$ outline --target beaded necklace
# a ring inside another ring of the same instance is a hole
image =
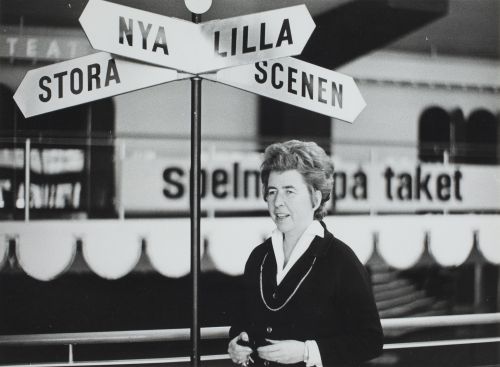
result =
[[[260,292],[261,298],[264,304],[268,310],[275,312],[280,310],[286,306],[295,294],[303,282],[309,274],[311,271],[316,261],[316,255],[314,258],[312,264],[311,264],[309,269],[306,273],[302,278],[294,290],[281,306],[274,308],[269,306],[265,299],[263,289],[263,275],[262,277],[263,271],[263,267],[266,259],[269,254],[269,250],[264,257],[261,264],[260,269]]]

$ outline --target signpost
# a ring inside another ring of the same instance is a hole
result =
[[[219,70],[214,76],[205,76],[205,78],[226,84],[254,93],[297,106],[352,123],[365,106],[366,104],[352,77],[336,72],[290,57],[280,59],[258,62],[254,64],[241,66]]]
[[[25,117],[29,117],[109,97],[171,81],[187,78],[191,75],[178,73],[177,71],[117,58],[106,52],[100,52],[51,65],[29,71],[23,79],[15,94],[14,99]]]
[[[201,78],[213,80],[346,121],[352,122],[366,105],[352,78],[290,57],[301,53],[315,26],[309,13],[304,5],[290,7],[237,17],[201,23],[201,13],[210,8],[211,0],[185,0],[187,6],[192,12],[192,22],[156,14],[101,0],[90,0],[80,18],[80,22],[94,49],[105,51],[33,70],[27,73],[14,97],[23,114],[28,117],[175,80],[191,78],[191,167],[190,192],[192,304],[193,315],[191,331],[192,348],[191,365],[196,367],[200,365],[199,344],[200,335],[198,313],[198,281],[200,269],[201,96]],[[139,61],[127,61],[111,55],[110,53]]]
[[[258,61],[300,54],[315,27],[314,23],[306,7],[302,5],[198,24],[100,0],[90,0],[81,15],[80,22],[93,48],[149,63],[197,74]]]

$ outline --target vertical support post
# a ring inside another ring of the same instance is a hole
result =
[[[30,165],[31,161],[30,159],[31,151],[31,147],[30,140],[31,139],[27,138],[25,144],[25,160],[24,164],[25,168],[25,179],[24,186],[25,184],[24,195],[24,218],[27,223],[30,218],[30,172],[31,170]]]
[[[481,260],[476,256],[474,263],[474,313],[481,313],[484,302],[484,268]],[[478,232],[476,229],[473,234],[473,247],[472,251],[478,256],[479,236]]]
[[[199,285],[200,263],[200,201],[201,155],[201,78],[196,76],[191,78],[191,159],[190,194],[191,252],[191,266],[192,288],[192,316],[191,335],[192,349],[190,361],[192,367],[196,367],[200,366],[200,337],[199,314]],[[195,23],[201,23],[201,15],[192,13],[192,21]]]
[[[474,313],[481,313],[484,299],[483,284],[483,266],[477,260],[474,265]]]
[[[374,167],[375,159],[376,152],[374,151],[373,147],[370,147],[369,150],[369,172],[372,172],[372,168]],[[374,201],[373,199],[369,199],[369,214],[370,216],[374,216],[376,213],[376,211],[374,207]],[[334,185],[334,194],[336,190],[335,184]]]
[[[85,150],[85,204],[87,213],[87,218],[91,211],[91,182],[92,184],[91,175],[91,168],[92,150],[92,104],[89,104],[87,108],[87,122],[86,127]]]
[[[500,269],[497,268],[497,293],[496,308],[495,312],[500,312]],[[496,325],[498,326],[499,336],[500,334],[500,324]],[[499,349],[499,357],[500,355],[500,347]]]
[[[18,194],[18,189],[17,170],[13,170],[13,174],[9,177],[12,179],[11,190],[12,193],[11,198],[11,202],[5,205],[8,207],[10,203],[12,210],[12,217],[16,219],[16,213]],[[14,114],[13,139],[11,148],[14,155],[15,156],[17,148],[18,142],[17,136],[18,132],[17,133],[18,123],[18,110],[16,107],[14,110]]]
[[[123,185],[124,180],[123,177],[123,168],[126,155],[126,143],[124,140],[120,140],[118,146],[119,151],[118,154],[118,171],[117,173],[118,179],[117,185],[118,191],[117,195],[118,199],[118,214],[120,220],[125,220],[125,215]]]
[[[69,350],[68,348],[68,362],[69,364],[73,364],[74,363],[73,350],[73,346],[74,345],[70,344],[68,346]]]
[[[456,143],[457,141],[457,131],[456,121],[453,117],[453,113],[452,112],[452,117],[450,123],[450,134],[449,159],[448,157],[450,163],[456,163],[457,151]]]
[[[500,270],[497,266],[497,280],[496,287],[497,290],[496,295],[496,305],[495,312],[500,312]],[[496,329],[497,335],[500,335],[500,323],[497,323]],[[497,348],[497,360],[500,360],[500,348]]]

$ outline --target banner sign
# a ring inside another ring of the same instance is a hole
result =
[[[71,29],[64,29],[63,31],[51,29],[44,29],[45,33],[41,35],[39,29],[24,27],[21,34],[19,27],[9,26],[2,25],[3,32],[0,35],[0,58],[19,59],[25,59],[45,61],[50,60],[62,60],[90,54],[95,52],[82,32]]]
[[[332,196],[336,212],[401,212],[431,210],[500,210],[500,168],[495,166],[427,164],[409,161],[403,162],[369,163],[346,162],[335,159],[335,184]],[[143,158],[128,158],[124,161],[121,182],[124,208],[128,211],[155,211],[180,212],[189,210],[189,159],[155,159],[146,162]],[[219,155],[202,161],[202,209],[209,210],[245,211],[266,210],[267,206],[262,197],[259,174],[260,154]]]
[[[190,163],[189,159],[157,159],[145,162],[143,158],[128,158],[123,162],[121,184],[125,209],[133,211],[189,211],[189,187]],[[260,179],[260,155],[247,155],[243,160],[241,155],[229,156],[208,161],[202,155],[201,186],[201,193],[202,209],[227,210],[260,210],[266,207],[262,199]],[[148,187],[147,192],[143,192],[143,187]]]
[[[30,152],[30,169],[31,173],[30,192],[30,208],[35,209],[81,209],[82,184],[85,180],[85,155],[83,149],[71,149],[49,148],[45,149],[33,148]],[[11,171],[11,175],[3,175],[0,179],[0,209],[15,207],[19,209],[24,208],[25,181],[21,180],[15,181],[15,172],[24,172],[25,150],[20,148],[12,149],[0,149],[0,170]]]
[[[410,161],[402,162],[390,162],[384,163],[362,164],[355,163],[337,162],[336,167],[334,196],[336,200],[335,208],[339,211],[360,211],[395,212],[445,210],[500,210],[500,167],[488,166],[449,164],[433,164]]]
[[[25,117],[29,117],[72,106],[167,82],[189,77],[187,74],[181,74],[176,71],[155,66],[142,64],[117,58],[108,53],[100,52],[28,71],[14,95],[14,99]]]
[[[262,60],[300,54],[315,27],[314,22],[305,5],[301,5],[258,13],[197,24],[180,19],[161,15],[101,0],[89,0],[80,18],[80,22],[93,48],[145,62],[197,74],[227,67],[251,63]]]

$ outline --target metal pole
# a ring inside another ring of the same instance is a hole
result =
[[[73,346],[74,345],[70,344],[67,346],[69,347],[68,354],[68,363],[70,364],[74,363],[73,350]]]
[[[29,221],[30,217],[30,188],[31,182],[30,174],[31,170],[30,165],[31,147],[30,140],[31,139],[27,138],[25,144],[25,181],[24,186],[25,184],[24,191],[24,206],[25,222]]]
[[[191,159],[190,192],[190,205],[191,209],[190,213],[191,233],[191,266],[192,288],[192,315],[191,338],[192,345],[191,360],[191,367],[198,367],[200,364],[200,337],[199,314],[199,284],[200,262],[200,185],[201,171],[200,167],[201,163],[201,78],[196,76],[191,78]],[[192,13],[192,21],[195,23],[201,23],[201,15]]]
[[[484,296],[483,287],[483,267],[481,263],[475,261],[474,266],[474,313],[480,313],[482,310]]]
[[[16,218],[17,216],[16,212],[17,206],[18,193],[17,176],[18,175],[17,171],[17,167],[13,171],[13,173],[11,177],[12,181],[11,190],[12,194],[11,197],[12,197],[10,205],[12,205],[12,218]],[[13,128],[14,132],[12,150],[14,158],[16,154],[17,148],[17,144],[18,138],[17,140],[18,130],[17,132],[18,124],[18,116],[17,107],[14,110],[14,124]],[[15,157],[14,161],[15,163]]]
[[[92,104],[88,104],[86,117],[87,118],[86,125],[85,151],[85,181],[86,191],[85,189],[86,199],[85,206],[87,218],[88,218],[92,210],[91,206],[92,206],[91,198],[92,192],[91,188],[92,180],[91,176],[92,142],[92,108]]]
[[[118,178],[118,188],[119,192],[117,193],[118,201],[118,214],[121,221],[125,219],[124,196],[123,190],[124,180],[123,170],[126,154],[126,143],[124,140],[120,140],[118,145],[119,149],[118,158],[119,163]]]
[[[484,295],[484,289],[483,285],[484,281],[484,276],[482,260],[477,258],[474,262],[474,313],[480,313],[482,309],[483,305]],[[479,255],[479,248],[478,250],[479,242],[479,234],[477,230],[475,230],[473,236],[473,247],[472,251],[474,251],[476,255]]]

